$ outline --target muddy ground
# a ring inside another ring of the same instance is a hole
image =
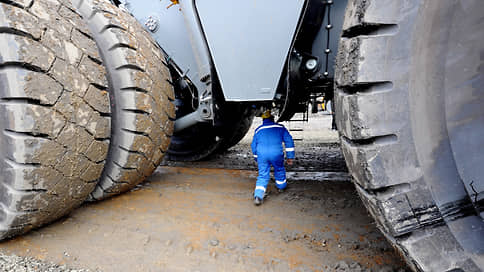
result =
[[[331,116],[326,114],[319,113],[310,115],[309,123],[297,122],[283,122],[284,126],[289,130],[295,141],[296,151],[296,158],[293,166],[286,166],[287,171],[294,172],[348,172],[339,146],[337,130],[331,130]],[[235,146],[223,153],[215,155],[205,161],[195,162],[175,162],[165,161],[162,165],[173,166],[214,168],[251,170],[257,171],[257,166],[253,159],[250,147],[254,130],[262,123],[260,118],[255,118],[252,127],[244,138]],[[290,131],[293,129],[298,131]]]
[[[148,180],[131,192],[98,203],[86,204],[58,222],[25,235],[0,244],[3,253],[32,257],[36,259],[72,268],[105,271],[408,271],[403,261],[377,229],[372,218],[368,216],[351,183],[337,141],[337,133],[329,129],[330,116],[319,114],[304,126],[304,132],[293,132],[294,137],[303,141],[296,141],[297,159],[295,165],[288,168],[289,188],[285,193],[279,193],[270,184],[268,197],[262,206],[257,207],[252,204],[252,192],[257,172],[249,148],[252,131],[242,142],[225,153],[197,163],[182,163],[164,162]],[[0,259],[1,269],[3,254]]]

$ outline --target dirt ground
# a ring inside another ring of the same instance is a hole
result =
[[[252,192],[257,174],[249,149],[252,132],[238,145],[223,154],[198,163],[180,163],[166,162],[144,183],[131,192],[98,203],[86,204],[58,222],[32,232],[28,234],[0,244],[2,252],[30,257],[71,267],[103,271],[407,271],[406,265],[377,229],[372,218],[368,216],[351,183],[337,141],[337,134],[329,129],[330,116],[318,114],[304,129],[300,136],[293,133],[294,138],[300,137],[303,141],[296,141],[297,160],[294,166],[288,168],[289,189],[279,194],[271,183],[266,201],[258,208],[252,204]]]

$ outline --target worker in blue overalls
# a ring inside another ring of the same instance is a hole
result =
[[[292,165],[295,156],[294,143],[292,138],[287,129],[282,125],[274,122],[270,109],[262,114],[263,124],[256,129],[251,146],[254,158],[258,164],[258,176],[254,193],[254,204],[259,206],[262,202],[270,179],[270,170],[272,165],[274,168],[274,174],[276,186],[281,191],[287,187],[286,174],[284,166],[284,157],[283,144],[284,142],[288,165]]]

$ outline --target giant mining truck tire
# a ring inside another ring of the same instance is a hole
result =
[[[484,233],[483,223],[484,155],[484,2],[480,0],[458,1],[423,1],[352,0],[347,8],[336,64],[336,80],[335,101],[336,119],[341,137],[342,150],[360,196],[381,230],[392,244],[399,249],[413,269],[427,271],[484,271]]]
[[[254,117],[254,112],[250,107],[241,105],[233,105],[232,117],[222,125],[218,127],[214,127],[211,123],[200,123],[179,132],[175,132],[172,137],[167,156],[168,159],[174,161],[197,161],[202,160],[208,157],[225,151],[239,142],[248,133]]]
[[[68,1],[1,0],[0,5],[0,190],[0,239],[20,234],[61,217],[83,202],[94,188],[103,168],[108,149],[110,132],[110,108],[106,92],[107,84],[104,68],[99,64],[101,58],[85,24]]]
[[[168,82],[170,75],[161,50],[141,25],[129,14],[121,9],[114,6],[106,0],[72,0],[73,4],[78,10],[88,25],[101,53],[103,64],[106,68],[109,85],[108,89],[112,110],[112,122],[111,139],[107,161],[101,177],[97,186],[90,196],[90,200],[99,200],[129,190],[152,174],[161,161],[168,148],[173,130],[173,121],[175,117],[175,110],[173,102],[174,96],[172,87]]]
[[[223,140],[222,144],[217,148],[216,152],[221,153],[234,146],[240,142],[245,136],[248,132],[252,124],[255,115],[253,110],[247,107],[241,114],[241,118],[230,127],[226,127],[225,130],[228,132]]]

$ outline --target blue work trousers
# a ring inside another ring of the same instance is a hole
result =
[[[264,155],[260,154],[257,159],[258,163],[258,177],[256,183],[256,187],[254,193],[254,197],[258,197],[263,199],[270,179],[270,174],[271,166],[275,167],[274,168],[274,175],[276,183],[276,187],[279,189],[285,189],[287,186],[286,178],[286,174],[284,166],[284,154],[279,154],[271,156]]]

